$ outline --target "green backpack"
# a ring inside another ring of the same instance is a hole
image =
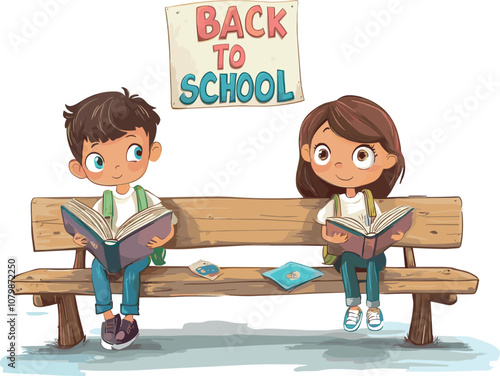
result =
[[[370,190],[366,189],[363,189],[363,194],[364,194],[367,212],[372,222],[376,216],[376,212],[374,200],[373,196]],[[325,265],[333,265],[337,261],[339,256],[332,254],[328,252],[328,245],[324,245],[322,254]],[[334,194],[332,198],[334,200],[335,208],[335,217],[341,217],[341,213],[340,202],[338,194]]]
[[[110,224],[112,223],[114,214],[114,208],[113,195],[111,190],[107,190],[103,192],[103,217],[108,220]],[[136,194],[138,207],[138,211],[142,211],[148,207],[147,197],[145,191],[141,186],[137,185],[134,188]],[[157,247],[149,257],[149,262],[153,261],[155,265],[165,265],[165,249],[161,247]]]

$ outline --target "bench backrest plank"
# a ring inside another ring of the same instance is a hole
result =
[[[218,198],[167,198],[162,200],[165,206],[173,210],[179,221],[176,227],[176,235],[167,248],[190,248],[243,245],[323,245],[324,241],[321,237],[321,226],[313,220],[319,209],[325,205],[327,199],[276,199]],[[460,248],[462,236],[462,220],[461,201],[459,197],[438,197],[432,198],[420,197],[393,198],[376,200],[383,212],[399,205],[409,205],[415,208],[413,223],[405,237],[394,245],[427,248]],[[34,198],[32,202],[32,230],[34,251],[70,250],[75,249],[71,236],[67,234],[62,223],[60,207],[69,198]],[[76,198],[91,207],[98,198]]]

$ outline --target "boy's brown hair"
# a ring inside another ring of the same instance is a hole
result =
[[[369,189],[375,198],[386,198],[401,175],[401,180],[404,174],[405,161],[403,156],[397,131],[393,121],[384,109],[375,103],[365,98],[357,96],[344,96],[335,101],[325,103],[316,108],[307,115],[302,124],[299,139],[299,151],[305,143],[310,145],[315,133],[326,121],[334,133],[350,141],[361,143],[379,143],[389,153],[397,156],[397,162],[393,167],[384,171],[378,180],[359,189]],[[313,197],[330,198],[335,194],[345,193],[345,189],[333,185],[319,178],[314,172],[310,163],[305,161],[300,155],[296,178],[296,186],[303,197]]]
[[[161,119],[151,105],[137,95],[130,96],[127,88],[122,88],[125,93],[115,92],[104,92],[93,95],[72,106],[66,105],[68,112],[63,111],[68,142],[73,155],[78,162],[82,164],[82,153],[84,141],[93,142],[104,142],[117,139],[125,135],[127,131],[143,128],[149,137],[150,147],[153,143],[156,135],[156,128]]]

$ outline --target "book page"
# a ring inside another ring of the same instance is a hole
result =
[[[400,206],[383,213],[376,217],[371,227],[371,232],[376,233],[380,232],[391,225],[398,220],[408,213],[410,211],[414,209],[408,206],[407,206]]]
[[[118,228],[115,236],[118,241],[122,239],[133,232],[145,226],[151,222],[156,219],[172,212],[172,211],[166,208],[160,203],[149,207],[135,214],[128,219]]]
[[[111,230],[108,223],[103,216],[92,208],[86,205],[75,199],[71,199],[67,202],[66,206],[73,214],[79,218],[100,236],[103,240],[112,239],[113,237]]]
[[[349,228],[366,235],[369,231],[368,232],[369,228],[365,225],[358,221],[352,218],[348,217],[332,217],[327,219],[330,221],[336,223],[345,227]]]

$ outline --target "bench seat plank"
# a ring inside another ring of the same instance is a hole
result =
[[[215,280],[211,281],[195,275],[186,267],[148,267],[141,275],[141,297],[203,296],[221,296],[225,295],[244,296],[323,293],[343,292],[342,276],[331,267],[317,268],[324,272],[323,276],[287,292],[260,274],[274,268],[254,267],[228,267],[223,269],[223,274]],[[479,279],[471,273],[451,268],[388,268],[380,273],[380,291],[387,294],[418,293],[427,293],[472,294],[476,292]],[[90,269],[37,269],[15,276],[15,293],[20,295],[25,294],[60,294],[93,295]],[[110,276],[112,293],[121,293],[123,277],[120,272]],[[360,289],[364,294],[366,273],[359,271]]]

